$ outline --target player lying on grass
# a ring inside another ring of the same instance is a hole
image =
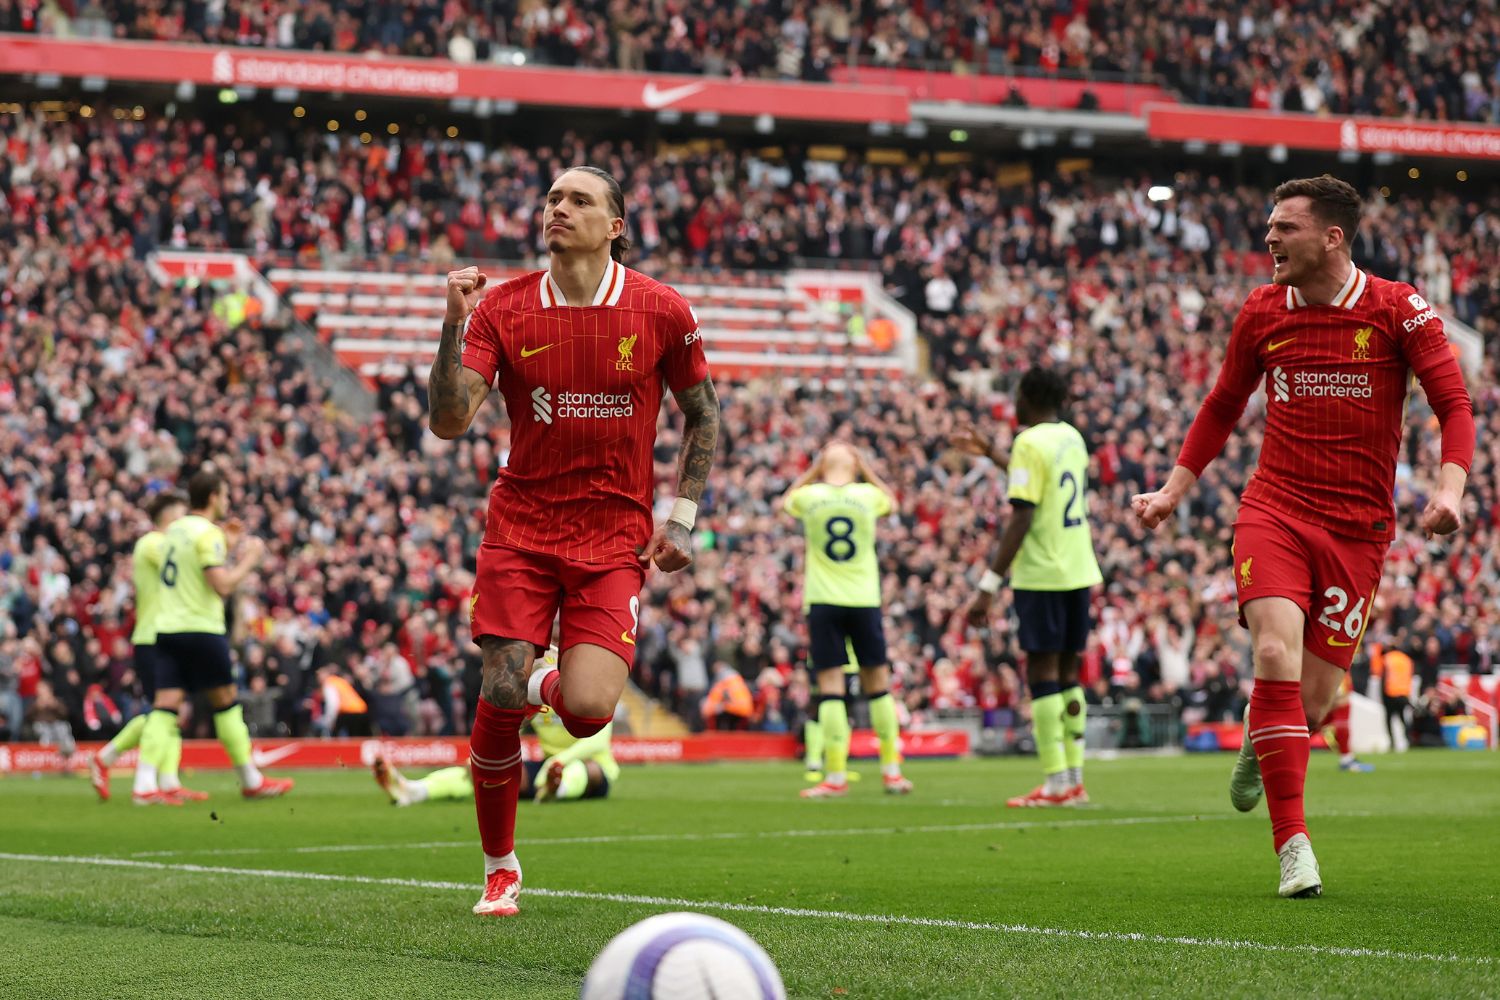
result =
[[[607,797],[619,774],[619,767],[611,752],[612,723],[591,736],[576,738],[569,733],[556,712],[545,710],[528,719],[544,755],[543,761],[525,761],[520,794],[533,796],[536,802],[559,801]],[[373,766],[374,777],[396,806],[406,806],[428,801],[472,799],[474,791],[470,763],[433,772],[421,779],[407,779],[383,759],[377,758]],[[555,666],[558,652],[554,646],[546,653],[545,666]]]

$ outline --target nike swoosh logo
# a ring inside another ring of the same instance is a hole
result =
[[[1257,762],[1262,761],[1270,756],[1274,755],[1283,751],[1286,748],[1279,748],[1257,756]]]
[[[299,748],[297,745],[286,745],[275,749],[262,751],[257,749],[252,752],[252,760],[257,768],[267,767],[296,753]]]
[[[520,351],[521,358],[527,358],[556,346],[555,344],[547,344],[537,348],[529,349],[523,347]]]
[[[636,643],[627,630],[622,632],[620,640],[633,646],[637,644]]]
[[[660,90],[654,82],[648,82],[643,89],[641,99],[643,104],[649,109],[655,110],[667,107],[701,91],[707,87],[705,83],[695,83]]]
[[[482,787],[487,788],[498,788],[508,784],[510,779],[497,782],[493,782],[485,781],[481,782]]]
[[[1267,344],[1267,353],[1273,352],[1297,339],[1296,337],[1291,337],[1280,341],[1271,342]]]
[[[1347,647],[1353,645],[1353,642],[1345,642],[1339,641],[1332,637],[1330,637],[1326,640],[1328,645],[1336,647]]]

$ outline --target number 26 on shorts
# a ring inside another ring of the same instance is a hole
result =
[[[1335,632],[1342,632],[1351,640],[1357,640],[1363,630],[1366,597],[1361,596],[1353,608],[1348,608],[1349,597],[1346,591],[1340,587],[1330,586],[1323,593],[1323,597],[1327,602],[1318,616],[1317,621],[1326,628]],[[1342,621],[1336,620],[1339,615],[1343,615]]]

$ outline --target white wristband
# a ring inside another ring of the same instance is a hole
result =
[[[680,524],[690,531],[694,528],[698,507],[697,503],[685,498],[677,498],[668,520]]]
[[[986,570],[978,585],[979,589],[987,594],[993,595],[997,593],[1001,585],[1002,581],[1001,576],[992,570]]]

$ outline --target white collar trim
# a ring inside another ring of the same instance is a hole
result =
[[[1352,310],[1361,298],[1368,284],[1367,274],[1355,266],[1346,281],[1329,305],[1338,308]],[[1294,310],[1308,305],[1300,290],[1293,286],[1287,289],[1287,310]]]
[[[590,304],[596,307],[617,305],[622,295],[626,276],[624,267],[611,258],[603,274]],[[549,269],[539,284],[540,305],[545,309],[568,305],[567,299]]]

